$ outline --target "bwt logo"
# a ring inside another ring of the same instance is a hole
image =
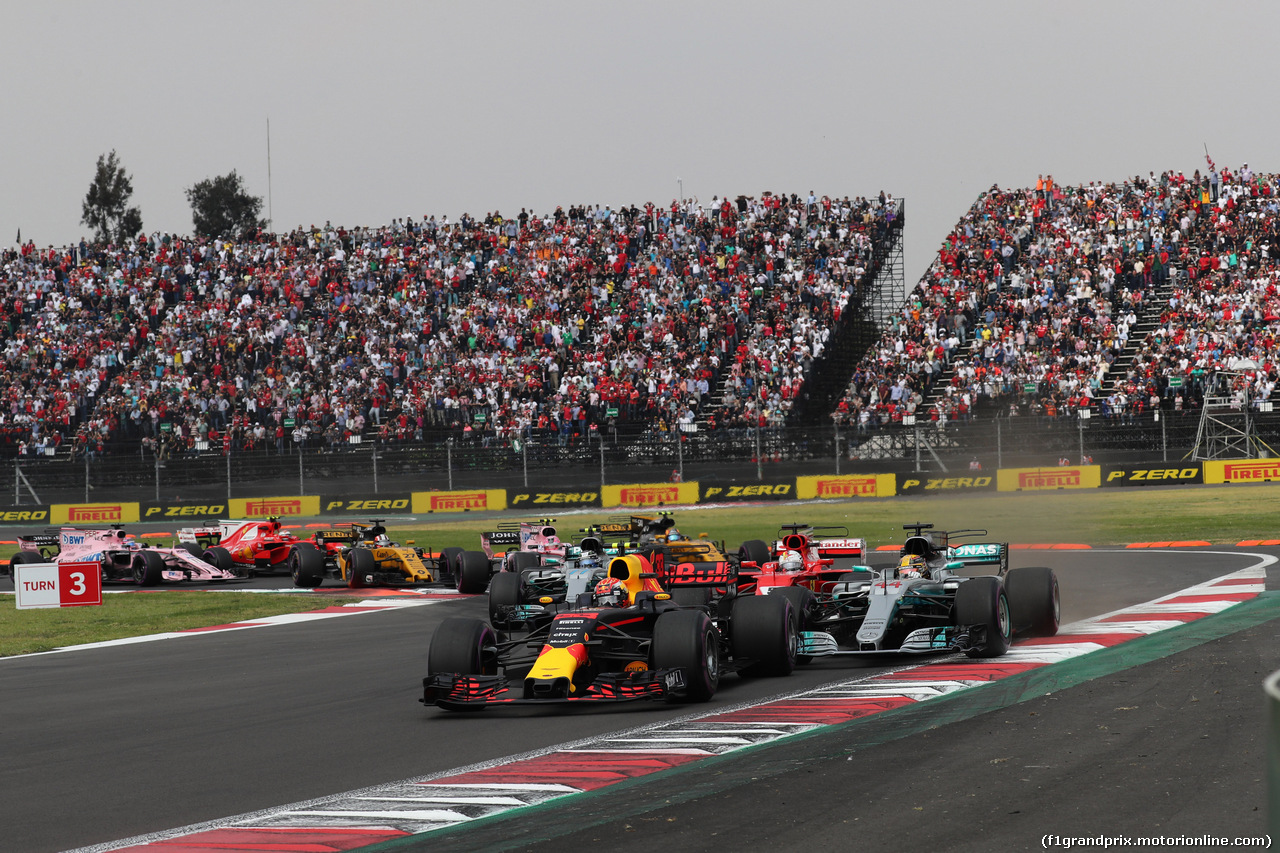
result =
[[[1081,485],[1082,479],[1080,470],[1061,470],[1063,471],[1024,473],[1019,474],[1019,488],[1054,488]]]
[[[487,494],[482,492],[465,494],[436,496],[431,497],[429,506],[430,510],[456,510],[483,509],[487,508]]]
[[[122,521],[122,507],[118,506],[108,507],[71,507],[68,514],[69,522],[99,522]]]
[[[1250,481],[1276,479],[1280,479],[1280,463],[1274,462],[1251,462],[1247,463],[1225,463],[1224,468],[1224,481]]]
[[[72,546],[84,544],[86,540],[84,535],[64,535],[63,540],[65,545]]]
[[[816,484],[816,497],[843,497],[865,495],[874,496],[877,492],[875,478],[852,480],[819,480]]]
[[[645,488],[625,488],[620,491],[620,502],[624,504],[637,504],[641,505],[675,503],[679,502],[680,496],[680,491],[678,487],[649,487]]]
[[[300,515],[302,507],[300,500],[260,500],[246,502],[246,515],[251,518],[290,515]]]

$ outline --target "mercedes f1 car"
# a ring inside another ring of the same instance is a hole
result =
[[[10,562],[11,575],[17,565],[29,563],[94,562],[100,564],[103,582],[131,582],[141,586],[153,586],[163,582],[200,581],[217,582],[244,579],[245,574],[212,566],[202,559],[198,549],[181,543],[176,548],[150,547],[118,527],[106,529],[88,529],[66,528],[32,536],[18,536],[19,549]]]
[[[763,587],[758,591],[788,597],[802,617],[801,661],[814,656],[962,652],[971,657],[995,658],[1006,653],[1015,632],[1047,637],[1056,634],[1060,618],[1059,584],[1052,570],[1044,567],[1008,568],[1008,544],[957,545],[956,538],[987,533],[983,530],[926,533],[933,525],[915,523],[904,528],[914,532],[902,546],[898,565],[881,570],[864,568],[846,573],[838,580],[815,589],[786,586]],[[959,574],[970,566],[996,565],[997,574],[972,576]]]
[[[575,570],[566,602],[553,602],[549,596],[535,604],[511,605],[500,616],[501,630],[481,620],[456,617],[443,621],[431,641],[422,702],[453,710],[498,705],[615,702],[632,700],[707,701],[716,693],[723,671],[737,671],[745,675],[786,675],[795,667],[797,647],[796,620],[787,599],[761,596],[729,597],[720,607],[683,606],[674,601],[658,581],[670,588],[734,585],[736,567],[726,562],[713,571],[682,563],[658,571],[639,553],[611,558],[602,578],[591,569]]]
[[[288,559],[295,587],[318,588],[326,577],[340,579],[353,589],[368,587],[407,586],[440,583],[442,574],[438,560],[429,556],[410,542],[402,545],[391,540],[381,519],[371,519],[369,524],[356,523],[316,532],[311,543],[300,542]],[[311,549],[320,555],[319,561],[310,554]],[[309,543],[313,549],[305,548]]]

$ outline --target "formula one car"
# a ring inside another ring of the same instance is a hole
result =
[[[555,519],[544,518],[533,521],[499,523],[497,530],[481,532],[481,551],[469,551],[458,548],[446,548],[441,551],[441,567],[452,576],[459,592],[474,594],[485,592],[494,573],[501,571],[519,571],[541,565],[545,561],[559,562],[564,559],[569,546],[560,540],[555,527],[550,525]]]
[[[606,575],[605,564],[611,556],[618,556],[621,552],[616,544],[611,546],[592,528],[588,528],[577,545],[567,546],[563,559],[549,557],[543,562],[519,568],[519,561],[509,560],[505,570],[495,573],[490,580],[488,590],[490,620],[495,626],[502,624],[510,607],[549,599],[556,604],[574,600],[576,595],[591,588],[594,583]]]
[[[442,574],[438,561],[409,542],[402,546],[389,538],[382,519],[371,519],[369,524],[354,523],[328,530],[316,532],[311,543],[300,543],[288,559],[295,587],[318,588],[326,577],[341,579],[352,589],[376,586],[408,586],[440,583]],[[317,563],[303,546],[312,544],[322,559]]]
[[[736,568],[726,562],[715,572],[680,563],[659,574],[644,556],[631,554],[610,559],[605,577],[588,588],[592,573],[574,575],[567,601],[514,606],[505,616],[503,632],[480,620],[456,617],[443,621],[431,642],[422,702],[456,710],[495,705],[615,702],[641,699],[707,701],[715,694],[723,671],[738,671],[744,675],[787,675],[794,669],[797,645],[796,622],[787,599],[758,596],[733,597],[725,608],[682,607],[654,581],[662,580],[669,588],[700,585],[717,586],[733,585]]]
[[[739,591],[766,593],[777,587],[797,587],[819,592],[827,590],[849,570],[860,566],[867,552],[865,539],[849,537],[847,528],[834,526],[815,527],[801,524],[792,524],[781,527],[775,546],[771,549],[760,540],[749,540],[740,547],[740,574]],[[766,552],[769,556],[763,563],[745,557],[757,557]]]
[[[290,570],[288,560],[297,543],[304,541],[291,532],[284,530],[278,516],[260,520],[220,520],[217,527],[182,528],[178,534],[179,542],[202,548],[205,561],[223,570],[242,569],[250,574],[286,572]]]
[[[1007,545],[956,546],[956,536],[987,534],[979,530],[924,534],[931,525],[917,523],[904,528],[916,532],[904,544],[897,566],[881,570],[862,568],[843,575],[838,581],[813,589],[781,586],[765,587],[759,591],[787,597],[802,614],[801,660],[816,656],[963,652],[970,657],[991,658],[1005,654],[1015,632],[1049,637],[1057,633],[1060,616],[1059,586],[1052,569],[1041,567],[1007,569]],[[997,575],[965,576],[957,573],[972,565],[997,565]]]
[[[132,535],[117,527],[106,529],[88,529],[64,528],[35,535],[17,537],[20,549],[10,561],[10,573],[14,572],[17,565],[29,563],[95,562],[100,564],[103,582],[131,582],[141,586],[153,586],[162,582],[201,581],[217,582],[244,579],[244,574],[218,568],[202,560],[197,549],[183,545],[173,548],[154,548],[140,542]]]

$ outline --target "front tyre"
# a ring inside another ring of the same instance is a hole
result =
[[[1005,581],[1005,587],[1009,602],[1014,629],[1027,631],[1031,636],[1042,637],[1056,636],[1059,628],[1061,611],[1059,586],[1054,571],[1047,567],[1024,567],[1009,571]]]
[[[156,552],[144,550],[136,553],[132,558],[131,567],[134,581],[138,586],[148,587],[158,585],[162,580],[164,568],[164,559]]]
[[[785,587],[775,589],[770,595],[785,597],[791,604],[796,630],[798,634],[808,629],[810,617],[817,604],[817,598],[811,590],[803,587]],[[800,664],[807,664],[812,660],[812,656],[806,655],[797,655],[796,662]]]
[[[452,616],[441,623],[432,638],[428,653],[428,677],[439,674],[490,675],[497,673],[497,635],[491,627],[478,619]]]
[[[699,610],[672,610],[660,614],[654,625],[651,647],[651,662],[655,670],[680,669],[684,673],[685,687],[684,700],[696,702],[708,701],[715,693],[718,686],[720,673],[719,646],[716,629],[707,614]]]
[[[346,561],[347,583],[350,589],[360,589],[369,585],[368,579],[375,571],[375,562],[372,551],[364,548],[351,548],[346,555]]]
[[[519,605],[521,600],[522,575],[512,572],[500,572],[493,576],[489,584],[488,601],[490,621],[493,625],[501,627],[503,623],[508,620],[504,617],[510,615],[509,608]]]
[[[789,675],[796,665],[799,645],[798,620],[794,614],[791,602],[787,597],[770,594],[744,597],[738,599],[732,610],[730,620],[733,653],[736,660],[748,660],[753,661],[740,671],[744,677]]]
[[[983,644],[966,649],[966,654],[972,658],[994,658],[1004,655],[1009,648],[1012,631],[1012,622],[1008,597],[999,577],[983,576],[971,578],[962,582],[957,590],[953,611],[956,624],[964,628],[979,626],[985,627]]]
[[[489,584],[490,576],[490,566],[488,557],[484,552],[474,551],[465,551],[459,556],[458,570],[455,576],[456,586],[459,592],[466,594],[480,594],[485,592]]]
[[[308,544],[298,544],[291,548],[286,559],[286,565],[296,588],[316,588],[322,585],[324,572],[324,556],[316,546]]]

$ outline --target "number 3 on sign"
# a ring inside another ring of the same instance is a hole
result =
[[[59,597],[61,606],[75,606],[98,605],[102,604],[101,567],[95,562],[68,562],[59,564]]]

